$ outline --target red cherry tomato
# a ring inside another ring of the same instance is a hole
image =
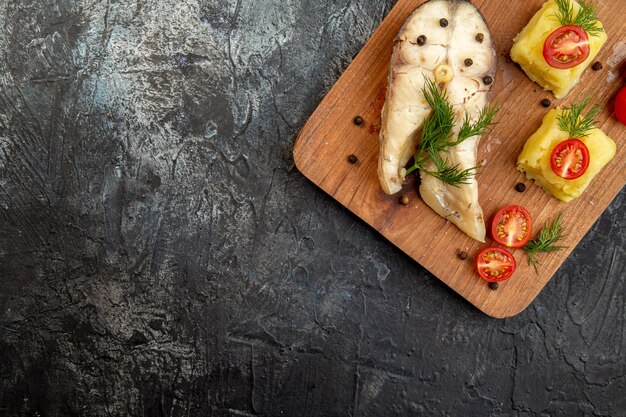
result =
[[[511,205],[503,208],[497,212],[492,223],[491,232],[493,239],[498,243],[505,246],[513,248],[521,248],[528,242],[532,234],[532,221],[529,212],[523,207],[516,205]]]
[[[572,180],[581,177],[587,171],[590,160],[590,155],[587,147],[580,139],[569,139],[558,144],[553,150],[550,159],[551,170],[558,176],[568,180]]]
[[[586,60],[590,53],[590,49],[588,36],[585,30],[578,26],[574,25],[567,25],[557,29],[549,35],[544,44],[543,55],[547,63],[551,66],[558,69],[567,69],[572,68],[580,64]]]
[[[616,97],[614,109],[616,118],[623,124],[626,125],[626,87],[623,87],[620,91]]]
[[[482,279],[491,282],[497,282],[505,280],[511,277],[516,268],[516,263],[515,259],[511,253],[504,249],[495,247],[488,247],[480,252],[476,259],[476,268],[477,272]]]

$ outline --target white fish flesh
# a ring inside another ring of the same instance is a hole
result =
[[[422,93],[426,77],[434,81],[440,89],[446,90],[456,116],[456,127],[453,132],[456,137],[466,111],[472,121],[477,120],[481,110],[488,104],[496,70],[496,52],[489,29],[481,13],[470,3],[464,0],[430,0],[417,8],[407,20],[397,36],[392,56],[385,104],[382,111],[382,122],[378,174],[381,186],[387,194],[394,194],[401,190],[406,173],[405,166],[413,156],[419,143],[422,125],[432,112]],[[441,216],[455,224],[470,237],[485,242],[485,230],[483,213],[478,201],[478,185],[473,175],[467,183],[456,186],[449,185],[430,175],[421,173],[420,193],[424,201]],[[477,149],[480,137],[474,136],[447,150],[442,156],[462,170],[477,166]]]

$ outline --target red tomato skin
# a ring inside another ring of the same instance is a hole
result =
[[[502,208],[491,218],[491,236],[498,244],[512,248],[520,248],[526,245],[532,236],[533,226],[532,218],[529,212],[524,207],[517,205],[510,205]],[[496,230],[501,218],[509,211],[519,212],[526,218],[527,224],[527,232],[524,238],[518,242],[517,241],[512,244],[508,244],[503,238],[499,237]]]
[[[549,65],[557,69],[569,69],[577,66],[584,62],[588,57],[590,53],[590,49],[588,36],[585,30],[578,26],[574,25],[566,25],[568,26],[563,26],[557,29],[550,34],[544,43],[543,52],[544,58]],[[560,36],[568,31],[573,32],[580,37],[580,41],[584,44],[579,48],[582,50],[580,56],[570,61],[566,62],[560,61],[554,57],[555,51],[552,43],[557,40]]]
[[[515,271],[516,267],[516,261],[514,257],[510,252],[505,249],[496,247],[489,247],[484,249],[477,255],[476,260],[476,270],[481,279],[490,282],[500,282],[508,279],[512,276]],[[489,251],[493,251],[498,252],[508,258],[509,260],[508,270],[501,275],[502,276],[495,277],[487,275],[484,271],[481,270],[481,264],[480,264],[482,256]]]
[[[616,96],[614,108],[616,117],[619,122],[626,125],[626,87],[622,87],[617,96]]]
[[[550,162],[552,171],[558,176],[567,180],[573,180],[579,178],[586,173],[589,166],[590,160],[590,156],[589,151],[586,145],[581,140],[577,139],[569,139],[559,143],[553,150],[550,157]],[[581,151],[583,158],[583,166],[578,173],[573,173],[561,175],[555,161],[555,156],[560,148],[565,147],[570,145]]]

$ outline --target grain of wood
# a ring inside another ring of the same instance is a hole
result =
[[[384,99],[393,40],[404,21],[422,1],[400,0],[323,101],[300,133],[294,148],[294,161],[303,174],[475,306],[490,316],[501,318],[517,315],[530,304],[621,189],[626,181],[626,129],[612,117],[611,101],[622,84],[617,80],[621,67],[606,67],[601,71],[586,70],[580,83],[565,100],[559,100],[528,79],[520,68],[510,61],[508,54],[515,36],[541,6],[542,0],[506,3],[493,0],[474,1],[491,27],[498,52],[498,68],[494,90],[494,101],[501,105],[496,128],[481,140],[478,159],[486,165],[478,177],[481,205],[487,218],[504,205],[519,204],[527,207],[538,226],[564,211],[565,250],[541,256],[540,273],[535,273],[520,250],[513,251],[519,265],[513,279],[500,284],[498,291],[493,291],[474,273],[473,260],[478,251],[486,245],[471,239],[429,208],[420,198],[412,177],[401,190],[411,201],[408,207],[398,204],[398,196],[386,196],[379,185],[376,172],[379,142],[380,114]],[[596,178],[580,198],[567,204],[550,197],[515,169],[515,162],[526,140],[539,126],[547,110],[540,106],[542,98],[551,98],[553,105],[565,105],[590,95],[604,106],[597,125],[616,141],[618,150],[615,158]],[[614,51],[626,37],[622,16],[626,13],[626,3],[599,4],[599,16],[610,38],[597,58],[602,62],[610,61]],[[471,254],[468,260],[462,261],[455,256],[459,248]],[[527,185],[527,191],[521,194],[513,188],[521,181]],[[360,162],[355,165],[347,164],[346,156],[355,154]],[[365,123],[358,127],[351,122],[356,115],[363,116]]]

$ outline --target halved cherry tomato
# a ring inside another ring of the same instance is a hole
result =
[[[616,118],[623,124],[626,125],[626,87],[623,87],[620,91],[616,97],[615,102],[615,106],[614,106]]]
[[[590,155],[587,147],[580,139],[569,139],[558,144],[553,150],[550,159],[551,170],[560,177],[568,180],[572,180],[581,177],[587,171],[590,160]]]
[[[523,207],[516,205],[510,205],[499,210],[494,217],[491,228],[492,237],[498,243],[505,246],[513,248],[521,248],[528,242],[532,234],[532,221],[529,212]]]
[[[497,282],[505,280],[511,277],[516,268],[516,263],[515,259],[511,253],[504,249],[495,247],[488,247],[480,252],[476,259],[476,269],[480,277],[485,280],[491,282]]]
[[[557,29],[549,35],[544,44],[543,55],[547,63],[551,66],[558,69],[568,69],[577,66],[586,60],[590,53],[590,49],[588,36],[585,30],[578,26],[574,25],[567,25]]]

